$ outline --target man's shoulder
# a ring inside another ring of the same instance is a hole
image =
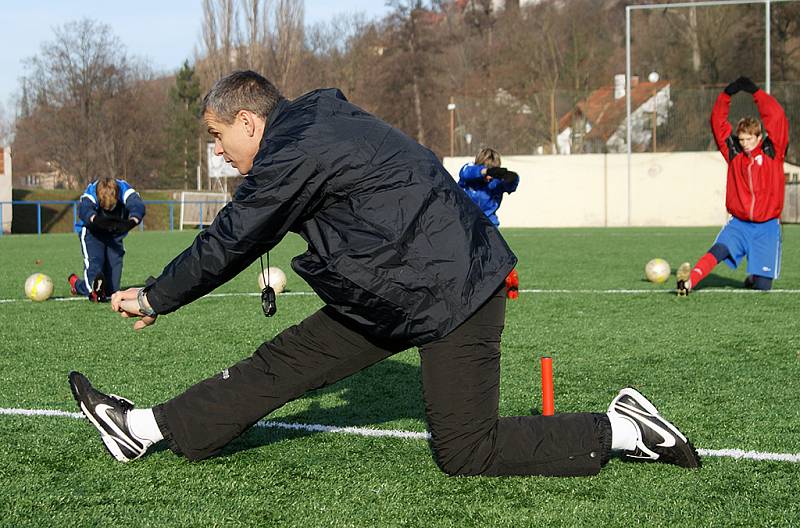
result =
[[[374,135],[375,131],[374,127],[380,125],[388,126],[377,117],[349,102],[342,92],[336,88],[322,88],[307,93],[288,102],[281,114],[268,128],[267,133],[269,139],[283,146],[302,140],[303,144],[309,143],[309,139],[323,137],[326,141],[343,140],[354,135],[364,138],[364,127],[369,124]]]
[[[291,116],[306,112],[313,111],[322,106],[339,103],[348,103],[347,99],[341,91],[337,88],[323,88],[310,91],[294,99],[286,101],[284,116],[288,115]]]
[[[346,102],[347,98],[339,88],[331,87],[326,88],[321,88],[310,91],[302,95],[291,101],[292,104],[299,102],[302,102],[310,100],[329,99],[338,99]]]

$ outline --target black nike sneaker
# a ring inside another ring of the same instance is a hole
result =
[[[72,371],[69,375],[69,381],[72,392],[82,412],[97,429],[109,453],[121,462],[128,462],[142,456],[153,443],[137,437],[131,432],[127,424],[127,413],[134,408],[134,404],[128,400],[115,395],[106,395],[94,389],[88,379],[80,373]]]
[[[609,414],[613,413],[629,419],[636,425],[638,436],[635,449],[631,451],[624,451],[622,456],[626,459],[637,461],[654,461],[672,464],[687,468],[698,468],[701,464],[700,458],[691,442],[672,424],[663,418],[653,404],[635,389],[629,387],[621,390],[611,403],[608,409]]]
[[[90,300],[93,302],[105,302],[108,300],[106,294],[106,287],[104,275],[102,273],[98,273],[92,282],[90,294]]]

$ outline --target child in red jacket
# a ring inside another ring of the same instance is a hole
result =
[[[728,164],[726,194],[726,208],[732,217],[720,232],[711,248],[691,269],[687,262],[679,268],[677,275],[677,295],[687,295],[721,260],[734,270],[746,256],[748,273],[744,286],[765,291],[771,289],[773,279],[778,277],[780,269],[781,245],[780,218],[784,201],[784,174],[783,165],[788,143],[788,121],[784,111],[778,102],[746,77],[741,77],[728,85],[716,100],[711,116],[711,126],[718,148]],[[766,134],[757,119],[749,116],[739,120],[734,134],[728,119],[731,96],[743,90],[751,94],[757,106]]]

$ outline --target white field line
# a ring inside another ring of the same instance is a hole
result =
[[[548,294],[653,294],[674,293],[674,289],[568,289],[520,289],[519,293]],[[757,294],[766,293],[760,291],[748,289],[708,288],[693,291],[690,295],[703,294]],[[785,294],[796,294],[800,293],[800,289],[774,289],[767,292],[770,294],[774,293]]]
[[[663,289],[520,289],[519,293],[534,294],[655,294],[673,293],[673,290]],[[701,294],[752,294],[756,295],[765,293],[759,291],[747,289],[713,288],[705,288],[692,292],[692,295]],[[232,292],[228,293],[214,293],[208,294],[202,298],[238,297],[247,297],[260,296],[260,292]],[[293,291],[281,293],[279,297],[302,296],[317,296],[313,291]],[[800,289],[773,289],[767,294],[800,294]],[[60,302],[83,301],[85,297],[57,297],[49,300]],[[34,302],[24,298],[13,298],[9,299],[0,299],[0,304],[20,302]]]
[[[426,440],[430,439],[430,433],[399,430],[392,430],[355,427],[341,427],[318,424],[307,424],[270,421],[259,421],[254,426],[262,428],[274,428],[313,432],[341,433],[369,437],[382,437]],[[696,449],[701,456],[722,457],[760,461],[775,461],[795,463],[800,463],[800,454],[760,452],[756,451],[746,451],[738,449]],[[77,419],[84,419],[82,413],[42,409],[28,409],[0,408],[0,415],[45,416],[67,417]]]
[[[261,292],[231,292],[229,293],[212,293],[200,298],[233,297],[247,297],[260,296]],[[294,291],[290,292],[285,292],[280,294],[279,297],[298,296],[316,296],[316,293],[309,291]],[[88,300],[82,296],[73,296],[71,297],[55,297],[48,300],[60,302],[83,301]],[[10,299],[0,299],[0,304],[19,302],[33,302],[26,298],[14,298]]]

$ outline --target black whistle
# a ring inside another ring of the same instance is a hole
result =
[[[270,317],[274,315],[277,311],[276,300],[276,296],[275,292],[272,287],[267,285],[261,292],[261,297],[262,309],[266,317]]]

